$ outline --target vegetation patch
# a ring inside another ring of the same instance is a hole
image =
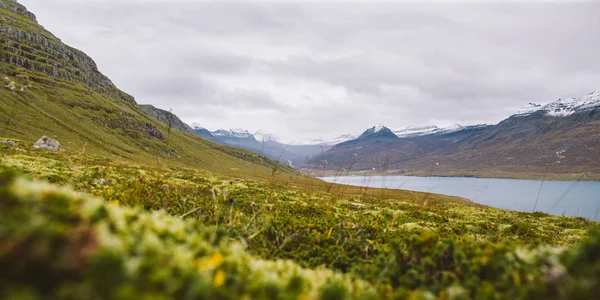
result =
[[[0,262],[3,281],[2,295],[6,297],[51,295],[52,299],[86,295],[93,298],[161,297],[166,298],[305,298],[309,299],[376,298],[408,299],[413,298],[568,298],[574,295],[593,295],[597,280],[595,247],[600,243],[600,235],[590,234],[599,224],[585,219],[505,211],[458,201],[434,201],[438,195],[427,195],[427,203],[420,202],[426,194],[408,193],[386,198],[385,191],[373,190],[369,193],[353,188],[327,184],[308,187],[300,183],[282,185],[275,181],[231,178],[191,169],[127,165],[93,156],[66,155],[34,150],[16,151],[22,141],[0,144],[6,150],[0,158],[5,168],[16,170],[23,175],[4,171],[1,180]],[[64,188],[30,182],[30,178],[72,187]]]

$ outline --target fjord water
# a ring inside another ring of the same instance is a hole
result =
[[[462,197],[477,203],[502,209],[528,212],[532,212],[537,198],[537,205],[535,210],[555,215],[577,216],[600,221],[600,181],[553,181],[505,179],[454,177],[424,177],[402,176],[340,176],[338,177],[325,177],[321,180],[342,184],[380,188],[400,189],[449,195]]]

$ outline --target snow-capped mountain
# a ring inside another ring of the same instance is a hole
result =
[[[579,113],[587,112],[596,108],[600,107],[600,90],[596,90],[587,95],[577,98],[571,97],[573,98],[559,99],[544,105],[530,103],[517,112],[514,116],[521,117],[530,115],[534,113],[540,112],[545,115],[559,117],[564,117]]]
[[[244,129],[241,129],[238,128],[234,129],[227,130],[223,129],[219,129],[213,132],[210,132],[215,136],[219,137],[238,138],[254,138],[254,136],[248,131]]]
[[[346,134],[330,139],[324,139],[326,138],[318,139],[312,139],[296,141],[292,141],[290,144],[295,145],[311,145],[332,146],[340,143],[358,138],[361,134],[357,134]]]
[[[547,171],[548,162],[555,162],[554,169],[572,176],[600,166],[600,143],[598,138],[600,133],[600,89],[581,97],[562,99],[546,104],[528,104],[512,116],[494,125],[476,125],[468,126],[456,125],[444,128],[433,126],[411,127],[398,128],[393,130],[399,139],[367,138],[359,138],[353,141],[339,144],[310,160],[313,165],[326,160],[329,168],[338,167],[353,170],[380,170],[383,164],[389,170],[394,170],[399,174],[423,174],[435,164],[437,172],[453,175],[458,174],[465,174],[477,176],[516,174],[523,172],[541,174]],[[370,128],[367,132],[374,131],[379,128]]]
[[[365,133],[377,133],[385,128],[394,133],[398,138],[403,138],[415,137],[438,134],[446,134],[456,132],[467,129],[471,129],[490,125],[483,125],[463,126],[459,124],[456,124],[448,127],[428,126],[408,126],[395,129],[391,129],[381,125],[376,125],[366,130],[366,132],[355,134],[346,134],[330,139],[312,139],[301,141],[295,141],[290,144],[295,145],[322,145],[333,146],[348,141],[357,139]]]
[[[375,137],[386,137],[398,138],[390,129],[382,125],[376,125],[371,128],[370,128],[363,132],[363,134],[358,138],[361,139]]]
[[[387,128],[383,125],[379,124],[378,125],[374,125],[371,129],[368,130],[370,134],[371,133],[375,133],[380,132],[382,129]]]
[[[441,128],[437,126],[409,126],[395,129],[391,130],[400,138],[404,138],[423,136],[437,134],[443,134],[455,132],[466,129],[466,127],[459,124],[456,124],[451,126]]]
[[[276,135],[269,133],[263,130],[256,131],[253,135],[256,140],[260,142],[271,142],[271,141],[275,142],[279,142],[280,140]]]
[[[541,109],[543,105],[534,103],[528,103],[528,104],[522,107],[515,115],[516,116],[526,116],[531,114]]]
[[[195,129],[206,129],[202,126],[201,125],[201,124],[197,122],[193,122],[191,125],[192,128]]]
[[[435,133],[435,132],[440,129],[436,126],[408,126],[404,127],[398,128],[391,130],[399,137],[406,137],[419,136],[431,134]]]

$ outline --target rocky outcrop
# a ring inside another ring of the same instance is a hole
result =
[[[46,137],[47,136],[42,136],[33,146],[33,148],[38,149],[45,149],[50,151],[59,152],[61,148],[60,143],[56,140]]]
[[[100,73],[95,62],[88,56],[82,52],[66,45],[59,39],[38,25],[34,15],[26,10],[22,5],[10,0],[0,0],[0,8],[17,13],[25,18],[20,18],[10,14],[0,14],[0,61],[31,70],[40,71],[52,76],[72,81],[84,83],[99,92],[112,95],[128,103],[135,103],[134,98],[118,89],[107,77]]]
[[[165,135],[155,126],[153,124],[144,122],[136,119],[130,118],[125,118],[122,117],[118,118],[112,118],[108,119],[104,118],[91,118],[100,125],[113,129],[121,129],[125,133],[132,138],[139,138],[143,137],[139,134],[146,134],[152,137],[162,140],[166,139]]]
[[[165,124],[171,124],[172,128],[185,132],[191,133],[195,133],[191,127],[185,123],[174,114],[168,111],[157,108],[151,105],[140,105],[139,107],[141,111],[145,113],[155,119]]]
[[[27,10],[26,7],[18,3],[17,1],[13,0],[0,0],[0,7],[21,15],[27,18],[36,23],[37,23],[37,20],[35,15]]]

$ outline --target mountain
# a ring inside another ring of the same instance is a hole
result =
[[[225,143],[219,138],[214,136],[209,130],[198,125],[194,125],[193,130],[195,134],[207,140],[218,144],[225,145]]]
[[[175,167],[192,167],[235,176],[269,177],[277,163],[244,150],[216,145],[190,133],[189,128],[174,115],[154,107],[138,105],[134,98],[116,87],[111,80],[100,72],[94,60],[81,51],[65,45],[62,41],[39,25],[35,16],[22,5],[13,0],[0,0],[0,80],[4,82],[0,88],[0,137],[17,139],[32,145],[43,135],[59,140],[64,153],[85,153],[118,160],[146,164],[162,164]],[[168,135],[169,128],[164,118],[172,118],[174,130]],[[282,166],[283,173],[296,174],[293,170]]]
[[[148,115],[161,122],[168,125],[171,124],[172,128],[185,132],[194,133],[194,129],[193,129],[188,125],[171,112],[157,108],[151,105],[139,105],[140,110]]]
[[[423,136],[427,135],[449,133],[459,131],[464,129],[465,127],[459,124],[457,124],[449,127],[441,128],[437,126],[409,126],[392,130],[396,136],[401,137],[399,138],[412,137]]]
[[[232,129],[228,130],[220,129],[213,132],[212,131],[213,136],[216,136],[221,137],[226,139],[229,138],[247,139],[251,139],[255,140],[254,136],[248,131],[247,130],[236,128],[238,129]]]
[[[203,138],[219,144],[245,149],[281,162],[290,166],[306,164],[309,158],[320,154],[329,149],[327,145],[294,145],[281,143],[276,135],[260,130],[252,134],[248,130],[242,129],[231,129],[229,130],[221,129],[211,132],[199,126],[194,126],[195,133]]]
[[[228,130],[220,129],[209,133],[223,144],[252,151],[256,153],[265,155],[263,149],[263,145],[255,139],[253,135],[249,131],[242,129],[232,129]],[[270,157],[272,156],[264,155]]]
[[[396,136],[401,138],[421,136],[444,133],[448,133],[464,129],[465,127],[458,124],[448,127],[442,128],[435,126],[408,126],[400,128],[390,129]],[[290,144],[297,145],[311,145],[334,146],[341,143],[359,138],[362,134],[345,134],[331,139],[311,139],[300,141],[295,141]]]
[[[388,143],[374,143],[368,140],[364,141],[360,138],[336,145],[328,151],[312,160],[313,167],[326,160],[331,168],[347,168],[351,165],[353,170],[387,169],[397,174],[428,174],[434,171],[439,175],[494,176],[509,177],[539,177],[546,172],[562,178],[588,178],[595,176],[600,177],[600,92],[597,90],[582,97],[557,100],[544,105],[530,103],[510,117],[495,125],[456,126],[443,130],[432,127],[425,127],[418,130],[396,130],[403,137]]]
[[[316,138],[312,139],[300,140],[290,142],[291,145],[305,145],[322,146],[325,148],[329,149],[330,147],[340,143],[358,138],[361,134],[344,134],[337,137],[329,139],[325,138]]]
[[[372,139],[377,138],[383,138],[398,139],[398,137],[388,128],[382,125],[376,125],[371,128],[368,129],[364,132],[358,138],[358,140]]]
[[[542,105],[531,103],[521,109],[515,116],[528,116],[534,114],[542,114],[547,116],[564,117],[592,112],[596,110],[600,107],[600,89],[592,92],[582,97],[576,98],[559,99],[544,105]]]
[[[430,130],[424,133],[415,136],[411,135],[399,137],[390,129],[384,126],[375,126],[366,130],[362,135],[355,139],[344,142],[336,145],[329,150],[322,154],[313,158],[310,162],[310,166],[304,166],[312,169],[316,165],[322,165],[326,161],[328,166],[335,169],[366,170],[376,170],[389,169],[390,166],[399,162],[414,159],[433,150],[445,147],[469,135],[487,128],[485,125],[469,127],[461,127],[464,129],[455,131],[451,130],[437,130],[441,133],[435,133]]]
[[[275,135],[267,132],[263,130],[256,131],[253,135],[256,140],[260,142],[272,142],[270,141],[276,142],[280,142],[280,139]]]

